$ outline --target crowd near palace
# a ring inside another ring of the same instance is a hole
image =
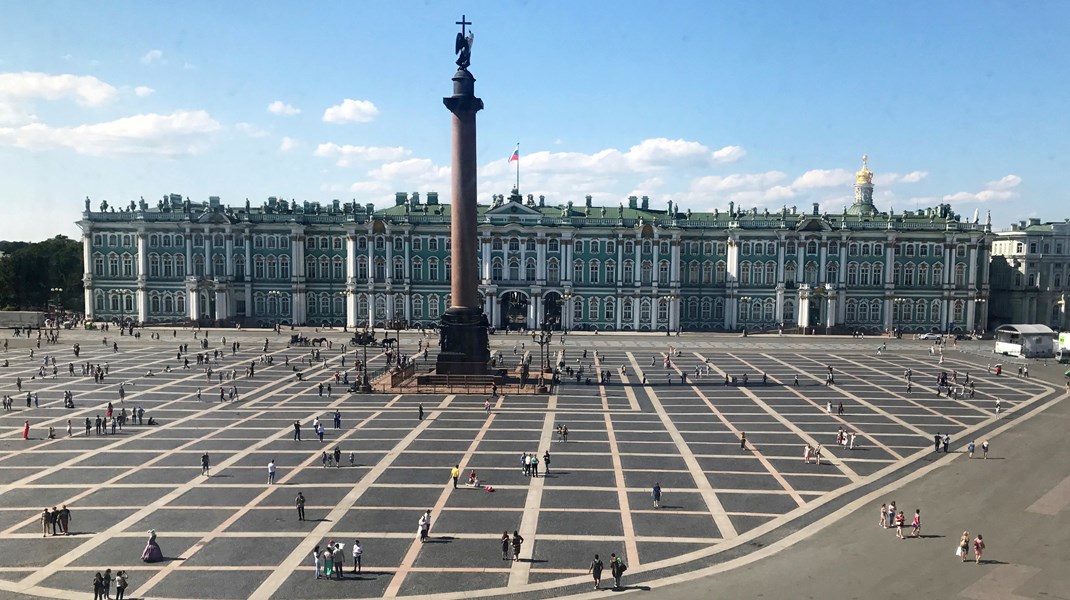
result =
[[[1067,328],[1064,284],[1070,284],[1070,223],[1021,222],[1006,232],[992,232],[991,219],[963,218],[946,205],[918,210],[881,212],[873,203],[873,176],[864,159],[855,181],[853,203],[838,213],[786,208],[774,212],[728,205],[728,210],[697,213],[674,206],[651,207],[648,198],[629,197],[617,206],[593,206],[591,198],[550,207],[544,196],[498,195],[478,210],[480,292],[492,328],[545,327],[610,331],[743,331],[866,332],[980,331],[1002,322],[1037,322]],[[85,305],[89,319],[249,326],[308,325],[399,327],[434,326],[450,303],[450,206],[431,193],[397,193],[394,206],[378,210],[355,202],[299,203],[271,197],[262,205],[226,206],[217,196],[198,204],[173,193],[151,206],[144,200],[117,209],[102,201],[94,211],[88,198],[79,226],[83,230]]]

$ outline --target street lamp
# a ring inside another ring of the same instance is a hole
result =
[[[540,346],[540,363],[539,386],[542,387],[544,380],[544,375],[545,371],[548,366],[549,352],[546,346],[551,343],[553,337],[553,333],[549,323],[544,321],[541,325],[540,331],[532,331],[532,341]]]
[[[565,324],[567,321],[570,325],[567,329],[571,329],[571,322],[573,313],[573,309],[570,300],[576,296],[571,290],[562,293],[562,298],[565,302],[564,303],[566,308],[564,308],[561,320],[561,329],[563,334],[566,330]]]
[[[271,290],[267,292],[268,297],[275,299],[275,302],[268,304],[270,305],[274,305],[273,317],[274,317],[276,333],[280,335],[281,331],[279,314],[279,308],[278,299],[282,296],[282,292],[278,290]]]
[[[894,329],[893,333],[896,338],[901,338],[900,329],[900,324],[902,321],[902,314],[903,306],[909,299],[899,297],[892,300],[895,307],[893,314],[895,317]]]
[[[398,319],[397,318],[390,320],[387,324],[387,328],[396,330],[395,345],[395,350],[396,358],[399,359],[401,355],[400,350],[400,331],[405,328],[407,328],[407,321],[404,319]]]
[[[666,337],[671,336],[671,315],[672,309],[671,304],[679,295],[675,293],[671,293],[660,296],[657,300],[668,303],[667,317],[666,322]]]
[[[130,289],[124,288],[112,290],[113,293],[120,297],[120,327],[123,328],[125,324],[125,298],[134,294]]]
[[[60,287],[53,287],[49,290],[55,297],[53,303],[57,313],[59,314],[54,317],[57,321],[62,318],[63,314],[62,307],[62,297],[61,295],[64,290]]]
[[[354,343],[363,347],[363,358],[361,368],[361,382],[359,387],[359,391],[364,392],[370,392],[371,390],[367,374],[367,347],[374,339],[374,326],[370,333],[366,327],[363,332],[355,333],[353,340]]]
[[[748,295],[738,297],[737,301],[743,303],[750,303],[754,298]],[[745,338],[747,335],[747,329],[745,324],[742,329],[743,329],[743,334]],[[738,304],[736,310],[738,317],[739,311]],[[750,312],[748,309],[748,316],[750,316]]]

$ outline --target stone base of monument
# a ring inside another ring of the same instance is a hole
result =
[[[441,350],[437,358],[436,373],[448,375],[484,375],[488,373],[490,357],[488,334],[489,322],[481,309],[451,307],[441,318],[439,329]]]

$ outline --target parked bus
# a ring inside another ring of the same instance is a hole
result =
[[[1009,356],[1028,358],[1050,358],[1055,357],[1054,331],[1045,325],[1021,324],[1002,325],[997,329],[994,353]]]

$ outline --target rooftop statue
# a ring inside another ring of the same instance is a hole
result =
[[[460,69],[465,70],[470,66],[471,52],[474,36],[472,31],[468,30],[466,35],[465,26],[472,24],[466,21],[465,16],[462,14],[462,21],[455,23],[462,26],[462,30],[457,35],[455,43],[455,52],[458,56],[457,57],[456,63]]]

